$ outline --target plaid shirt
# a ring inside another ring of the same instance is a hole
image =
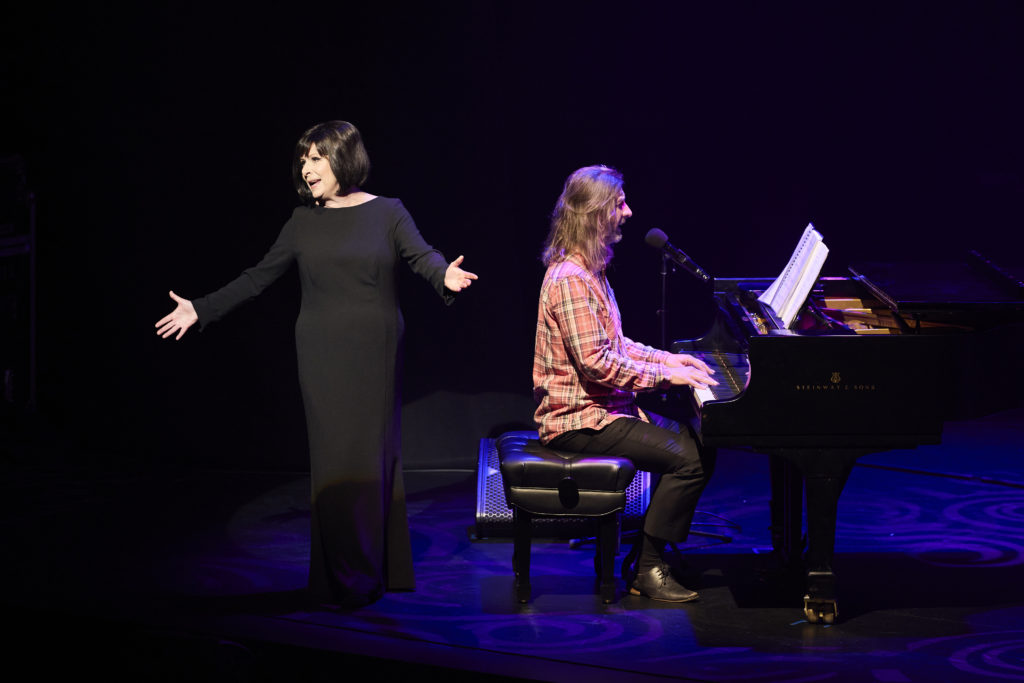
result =
[[[645,419],[635,402],[636,391],[658,388],[667,382],[667,369],[663,364],[670,354],[630,340],[622,335],[620,314],[611,288],[604,273],[596,276],[571,258],[551,265],[547,270],[540,292],[533,372],[534,396],[539,405],[535,413],[541,441],[545,443],[564,432],[586,428],[600,429],[619,417],[629,416]]]

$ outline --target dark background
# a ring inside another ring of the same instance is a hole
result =
[[[312,123],[342,117],[361,128],[374,166],[367,191],[403,199],[427,239],[450,259],[461,253],[481,279],[449,309],[412,276],[402,284],[406,319],[405,450],[407,467],[473,467],[479,437],[530,419],[532,343],[547,217],[566,175],[579,166],[602,162],[622,169],[633,215],[610,271],[629,337],[658,344],[659,257],[641,238],[657,226],[714,276],[777,276],[806,224],[813,221],[832,250],[824,274],[842,275],[849,262],[952,259],[973,248],[1018,263],[1024,194],[1021,84],[1024,5],[1018,2],[650,3],[442,3],[411,5],[329,3],[295,8],[182,3],[134,9],[92,6],[5,9],[2,32],[3,87],[0,155],[22,154],[39,207],[39,420],[88,457],[142,463],[298,469],[306,467],[305,435],[291,338],[299,293],[294,273],[219,325],[172,343],[154,336],[153,323],[173,308],[166,290],[194,298],[220,286],[259,259],[297,203],[288,171],[294,140]],[[700,335],[704,323],[693,284],[676,272],[669,287],[673,337]]]

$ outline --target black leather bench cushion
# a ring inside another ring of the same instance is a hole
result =
[[[594,516],[607,514],[624,509],[626,502],[626,490],[635,476],[635,466],[626,458],[598,456],[554,450],[540,445],[535,432],[519,431],[505,433],[496,440],[502,476],[508,503],[536,514],[584,516]]]

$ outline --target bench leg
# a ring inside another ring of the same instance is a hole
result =
[[[614,602],[616,597],[616,591],[614,575],[614,559],[618,547],[619,535],[619,518],[617,514],[609,514],[598,519],[597,557],[596,561],[599,585],[599,591],[602,601],[606,604]]]
[[[517,508],[513,508],[514,545],[513,566],[515,577],[515,592],[516,600],[521,603],[528,603],[531,596],[530,573],[530,562],[532,531],[532,514]]]

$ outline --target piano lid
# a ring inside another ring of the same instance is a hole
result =
[[[983,310],[994,308],[1024,308],[1024,278],[1020,277],[1024,269],[1013,270],[999,266],[973,250],[966,259],[960,261],[938,262],[870,263],[849,266],[849,272],[891,309],[898,312],[942,309]]]

